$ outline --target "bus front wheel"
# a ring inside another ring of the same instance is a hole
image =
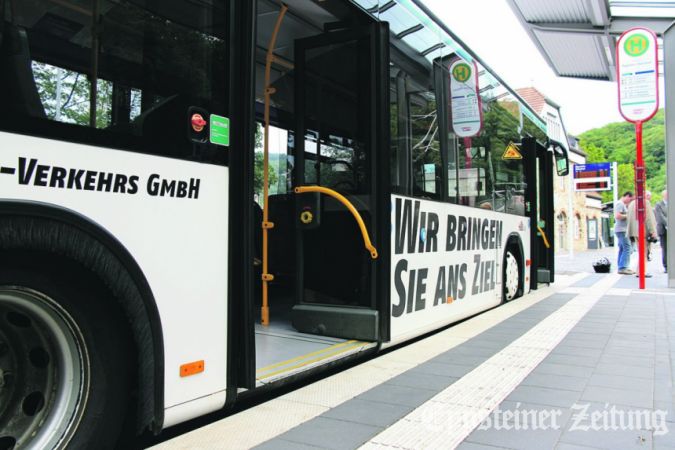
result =
[[[10,268],[3,265],[0,269],[0,449],[41,448],[113,448],[121,431],[130,393],[129,358],[125,338],[119,336],[117,311],[100,301],[103,290],[93,289],[90,283],[49,275],[35,270]]]

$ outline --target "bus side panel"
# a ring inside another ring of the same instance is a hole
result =
[[[134,258],[146,277],[157,303],[163,332],[165,355],[165,408],[225,390],[226,386],[228,191],[228,168],[218,166],[5,133],[0,133],[2,148],[0,155],[0,199],[41,202],[72,210],[98,224],[119,240]],[[206,363],[204,373],[180,378],[179,368],[183,364],[202,360]],[[226,398],[223,392],[220,407]]]
[[[483,209],[392,195],[391,284],[391,340],[387,346],[398,343],[478,313],[499,304],[502,297],[502,264],[506,241],[511,233],[518,233],[522,242],[525,259],[529,259],[529,221],[527,217],[501,213]],[[529,268],[525,269],[525,280],[529,280]],[[525,281],[524,292],[529,291],[529,282]]]

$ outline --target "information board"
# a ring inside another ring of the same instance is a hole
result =
[[[574,177],[575,191],[581,192],[586,191],[603,191],[612,189],[611,180],[611,163],[607,162],[600,163],[578,164],[574,166]]]

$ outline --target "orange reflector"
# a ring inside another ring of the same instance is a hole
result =
[[[447,299],[447,303],[449,304],[453,302],[454,300],[452,296],[448,296]]]
[[[530,266],[531,264],[531,259],[527,259],[526,262],[526,266]]]
[[[529,277],[530,276],[526,277],[525,281],[528,282],[529,282]]]
[[[204,371],[204,360],[203,360],[193,362],[184,364],[180,366],[180,377],[185,377],[193,375],[200,373]]]

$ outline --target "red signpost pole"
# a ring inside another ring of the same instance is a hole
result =
[[[642,121],[635,122],[636,134],[636,153],[635,178],[637,198],[636,199],[637,202],[635,210],[638,216],[638,247],[639,269],[639,289],[645,289],[645,264],[646,260],[645,253],[645,189],[644,185],[645,181],[645,171],[643,158],[642,139]]]
[[[625,31],[616,42],[616,67],[618,94],[619,111],[626,120],[635,124],[636,140],[635,181],[637,195],[635,209],[638,220],[638,227],[639,289],[645,289],[645,274],[646,264],[645,249],[646,245],[645,234],[645,184],[646,180],[642,144],[642,131],[643,123],[651,119],[657,113],[659,104],[658,67],[658,46],[656,34],[649,29],[638,27]]]

